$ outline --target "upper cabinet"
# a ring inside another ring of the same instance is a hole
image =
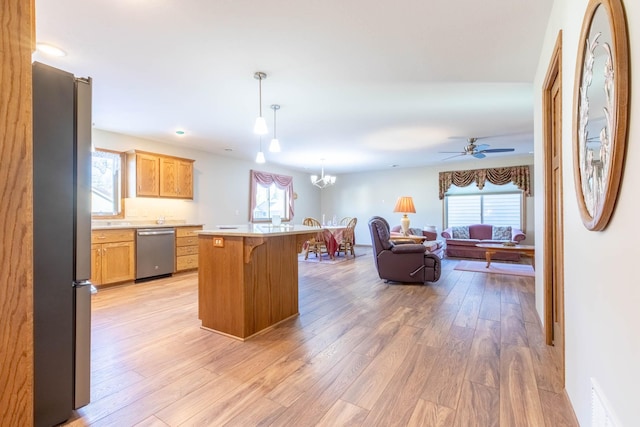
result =
[[[160,157],[160,197],[166,197],[193,199],[193,160],[168,157]]]
[[[193,199],[193,166],[194,160],[138,151],[127,152],[128,174],[128,197],[159,197]]]
[[[133,183],[130,179],[130,187],[131,184],[135,185],[135,196],[139,196],[158,197],[160,184],[159,175],[159,157],[155,155],[144,153],[134,153],[133,158],[136,167],[130,169],[129,177],[133,179]],[[135,170],[135,174],[131,174],[131,170]]]

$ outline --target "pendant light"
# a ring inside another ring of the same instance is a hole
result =
[[[262,80],[267,78],[266,73],[262,72],[256,72],[253,77],[259,81],[259,115],[255,122],[254,129],[254,133],[260,135],[266,135],[268,132],[265,119],[262,116],[262,99],[261,86]]]
[[[266,162],[264,154],[262,150],[262,137],[258,138],[260,139],[259,151],[257,154],[255,162],[259,164],[263,164]]]
[[[269,150],[271,152],[280,152],[281,150],[279,140],[277,139],[276,132],[276,112],[280,109],[280,105],[274,104],[270,106],[274,113],[274,128],[273,126],[274,133],[273,138],[270,143]]]

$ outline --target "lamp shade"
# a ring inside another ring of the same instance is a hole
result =
[[[268,131],[265,119],[260,116],[256,118],[256,119],[254,127],[254,133],[260,135],[265,135],[269,132]]]
[[[393,212],[406,213],[416,213],[415,207],[411,196],[400,196],[397,201]]]
[[[272,152],[280,152],[281,150],[279,140],[275,138],[274,137],[271,141],[269,148],[269,151]]]

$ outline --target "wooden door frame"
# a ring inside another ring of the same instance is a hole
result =
[[[554,233],[550,232],[554,227],[554,213],[552,209],[553,188],[551,184],[553,171],[552,161],[553,157],[553,110],[551,106],[553,100],[551,91],[555,81],[559,81],[562,86],[562,30],[558,35],[543,86],[543,139],[544,167],[544,235],[543,281],[544,291],[544,320],[545,338],[548,345],[553,344],[553,290],[552,286],[553,280],[553,269],[556,268],[553,257]],[[560,140],[555,142],[561,144]]]
[[[3,196],[0,206],[0,221],[2,229],[1,245],[3,254],[0,263],[0,341],[3,345],[0,371],[0,425],[33,425],[33,215],[32,98],[31,57],[35,41],[35,2],[31,0],[1,0],[0,7],[0,108],[0,192]]]

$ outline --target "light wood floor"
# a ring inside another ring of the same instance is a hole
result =
[[[386,284],[377,277],[369,248],[355,248],[364,255],[340,264],[299,262],[300,290],[300,316],[244,343],[200,329],[197,314],[197,273],[103,290],[93,297],[92,403],[78,411],[69,426],[179,426],[251,426],[255,425],[298,426],[577,426],[575,418],[562,387],[553,347],[546,346],[534,306],[533,278],[455,271],[456,260],[444,260],[442,278],[435,284],[419,285]]]

